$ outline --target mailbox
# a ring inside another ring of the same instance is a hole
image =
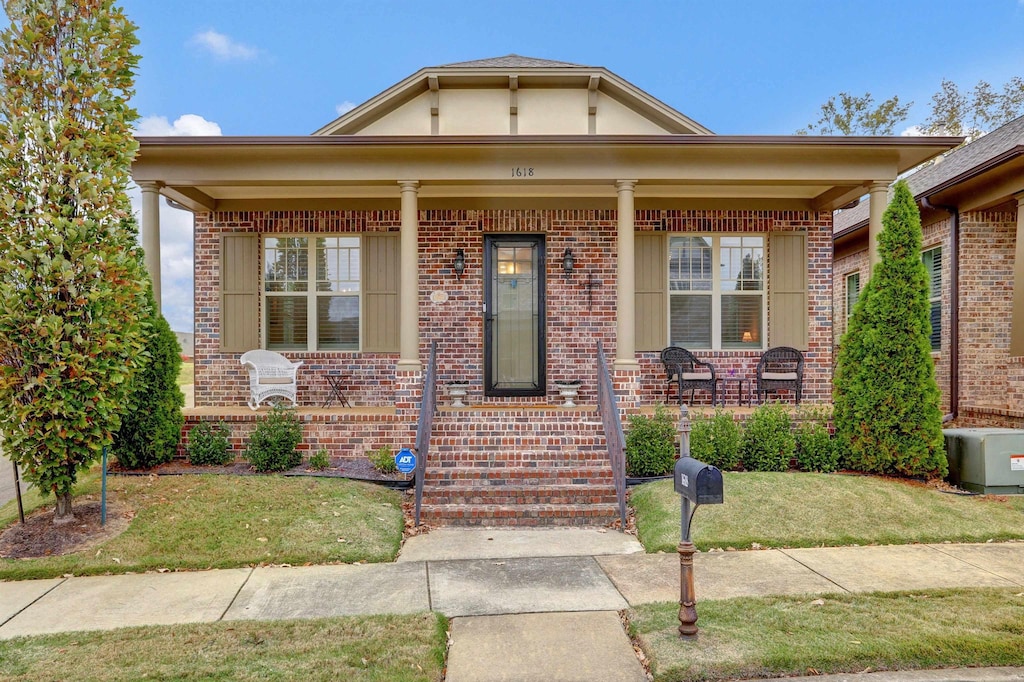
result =
[[[717,467],[703,463],[691,457],[682,457],[675,463],[674,474],[674,483],[675,491],[694,504],[720,504],[724,502],[723,481],[722,473]]]

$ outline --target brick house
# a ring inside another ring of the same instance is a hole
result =
[[[830,400],[832,358],[832,211],[959,142],[952,138],[833,138],[786,136],[719,136],[604,68],[512,56],[423,69],[306,137],[144,138],[132,172],[143,193],[143,241],[151,273],[159,280],[159,196],[195,213],[195,409],[188,422],[225,415],[236,423],[236,438],[243,439],[255,419],[244,407],[248,382],[237,356],[253,348],[268,348],[306,362],[299,375],[307,447],[355,457],[381,444],[410,445],[417,421],[426,359],[436,341],[438,382],[468,381],[471,410],[441,410],[436,421],[427,483],[453,494],[430,500],[431,518],[486,523],[503,516],[518,524],[549,519],[594,521],[608,514],[600,494],[584,509],[578,502],[610,480],[604,437],[594,417],[597,341],[607,350],[619,406],[628,411],[663,400],[664,378],[657,351],[670,344],[685,346],[723,370],[751,376],[761,353],[770,346],[791,345],[806,352],[804,399],[812,403]],[[330,374],[341,376],[353,408],[318,410]],[[557,380],[581,380],[580,407],[558,409]],[[524,486],[538,494],[495,495]]]
[[[947,416],[962,425],[1024,427],[1024,285],[1024,166],[1024,116],[947,155],[939,161],[906,178],[921,211],[923,230],[922,256],[931,277],[933,358]],[[860,287],[868,282],[867,206],[859,206],[836,214],[834,230],[835,254],[833,298],[835,314],[835,340],[838,344]]]

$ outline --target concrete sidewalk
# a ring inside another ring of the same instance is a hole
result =
[[[645,555],[635,538],[612,531],[570,529],[525,531],[444,529],[408,539],[398,561],[390,564],[273,567],[180,573],[125,575],[0,583],[0,639],[58,631],[93,630],[136,625],[233,620],[273,620],[350,615],[438,611],[454,619],[447,682],[486,680],[645,680],[616,612],[636,604],[679,600],[679,564],[677,554]],[[695,556],[696,589],[699,601],[744,596],[886,591],[950,587],[1024,587],[1024,543],[885,546],[704,553]]]

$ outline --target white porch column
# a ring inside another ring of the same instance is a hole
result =
[[[1011,325],[1011,332],[1009,354],[1014,357],[1024,356],[1024,192],[1014,195],[1017,202],[1017,212],[1013,294]]]
[[[635,188],[637,180],[621,180],[616,183],[618,199],[617,262],[617,330],[615,370],[632,370],[638,368],[635,353],[635,275],[634,244]]]
[[[400,288],[399,292],[400,306],[400,357],[398,363],[398,371],[422,371],[422,366],[419,359],[418,255],[418,193],[419,181],[399,181],[401,192],[400,274]]]
[[[868,236],[869,278],[874,266],[878,263],[878,238],[882,230],[882,217],[888,202],[888,182],[872,182],[869,188],[869,232]]]
[[[142,211],[141,234],[145,266],[151,278],[157,310],[161,311],[161,280],[160,257],[160,227],[159,204],[160,196],[159,191],[163,184],[159,182],[138,182],[142,195]]]

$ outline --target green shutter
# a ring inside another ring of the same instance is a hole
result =
[[[770,235],[769,242],[770,271],[769,276],[769,341],[771,346],[789,346],[805,351],[808,346],[808,322],[807,259],[806,236],[801,233],[777,233]]]
[[[259,299],[259,236],[251,233],[230,233],[222,235],[220,245],[220,350],[227,352],[245,352],[259,347],[258,303]]]
[[[665,299],[667,284],[667,242],[664,233],[635,233],[634,247],[635,265],[635,343],[637,351],[659,351],[667,345],[667,304]]]
[[[364,257],[364,332],[363,349],[367,351],[386,352],[399,352],[399,321],[400,239],[397,233],[365,234],[362,241]]]

